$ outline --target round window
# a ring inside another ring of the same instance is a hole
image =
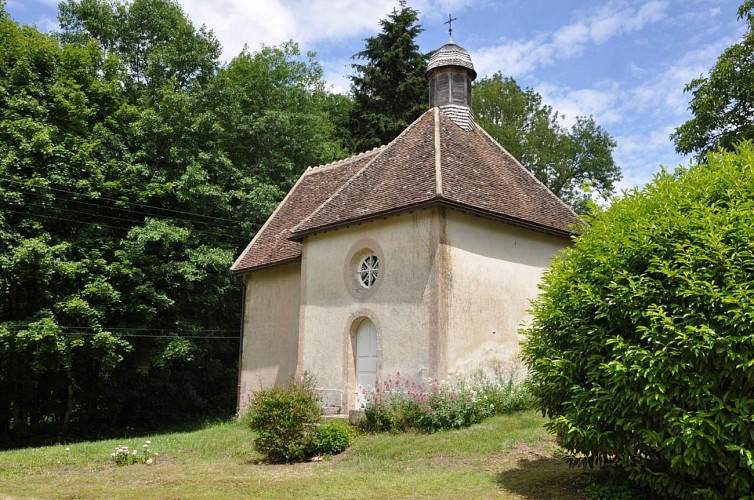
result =
[[[372,238],[361,238],[353,243],[344,262],[343,274],[345,287],[352,296],[358,300],[364,300],[374,295],[382,287],[387,275],[387,270],[385,256],[379,244]]]
[[[379,271],[379,259],[375,254],[371,253],[362,259],[358,266],[357,273],[360,284],[365,288],[371,288],[375,283],[377,279]]]

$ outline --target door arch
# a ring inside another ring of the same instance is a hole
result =
[[[377,332],[375,324],[370,320],[366,318],[359,323],[356,335],[355,363],[356,379],[356,409],[361,408],[366,405],[365,390],[372,389],[375,387],[377,380]]]

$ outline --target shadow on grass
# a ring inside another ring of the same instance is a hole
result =
[[[578,499],[588,499],[585,490],[589,483],[590,473],[577,468],[572,468],[563,460],[551,457],[541,457],[533,459],[522,458],[518,460],[515,468],[497,473],[495,481],[503,491],[518,495],[523,498],[532,500],[563,499],[573,500]]]
[[[208,418],[196,418],[170,422],[158,419],[133,424],[110,427],[104,424],[100,424],[95,427],[82,425],[75,429],[65,437],[60,433],[55,433],[49,430],[46,432],[10,437],[4,434],[0,434],[0,451],[64,444],[112,439],[128,439],[158,434],[191,432],[199,430],[218,423],[232,420],[233,416],[217,416]]]

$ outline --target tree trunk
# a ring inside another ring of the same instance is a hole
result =
[[[67,396],[66,411],[63,419],[62,428],[62,434],[64,441],[67,437],[74,404],[74,398],[73,381],[71,364],[69,359],[69,362],[66,367]]]

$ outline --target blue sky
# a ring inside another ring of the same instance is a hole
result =
[[[453,40],[469,51],[480,78],[498,71],[539,92],[554,109],[565,115],[564,124],[571,124],[577,115],[590,115],[618,141],[614,156],[623,173],[620,189],[644,185],[663,164],[672,168],[689,160],[676,155],[668,135],[690,116],[687,110],[689,95],[682,92],[686,82],[707,72],[724,49],[740,39],[746,26],[735,18],[741,0],[559,0],[553,1],[525,0],[414,0],[407,3],[420,12],[420,22],[425,30],[418,39],[421,51],[430,52],[446,42],[448,34],[444,21],[453,14]],[[299,43],[303,51],[314,50],[335,90],[348,91],[351,56],[364,48],[363,39],[379,32],[379,20],[399,4],[394,0],[178,0],[197,28],[203,24],[214,31],[224,48],[223,57],[226,61],[239,53],[245,43],[253,51],[262,44],[275,45],[291,39]],[[7,9],[17,22],[35,24],[45,32],[56,28],[57,0],[7,0]]]

